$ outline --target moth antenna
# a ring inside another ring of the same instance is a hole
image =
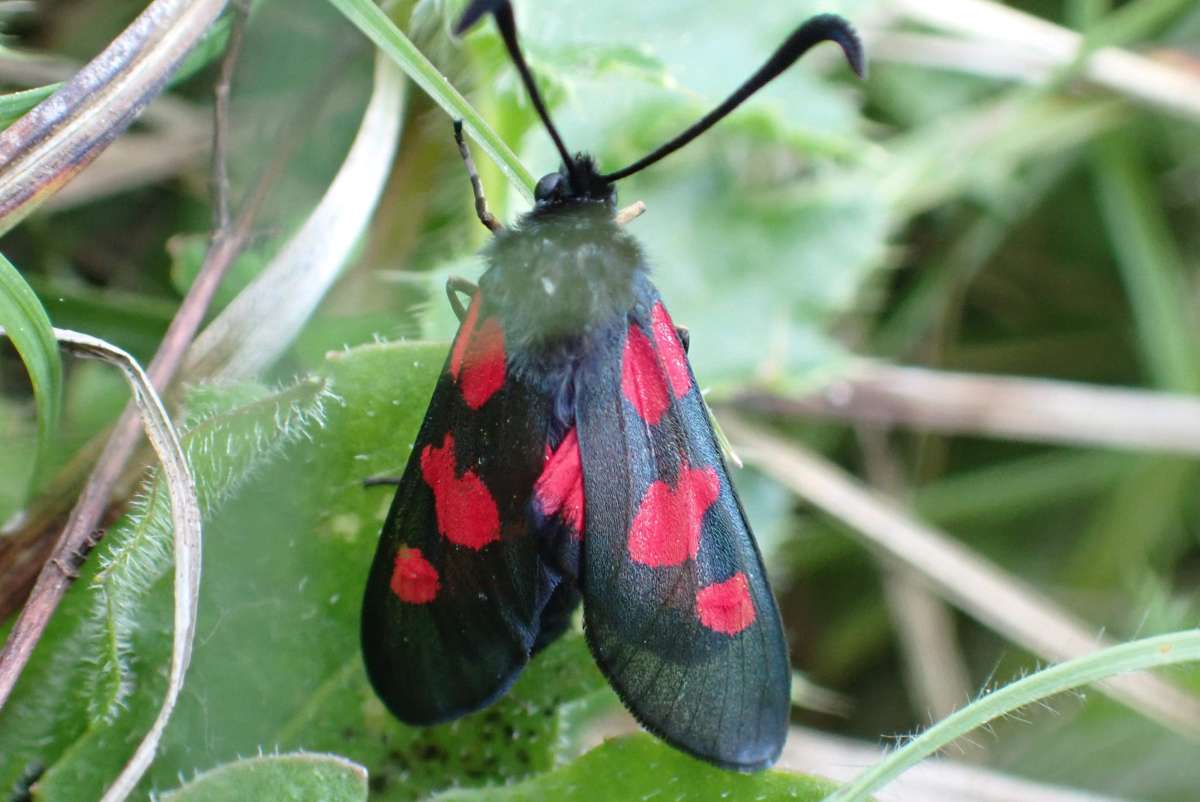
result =
[[[569,172],[574,173],[574,161],[552,121],[519,45],[517,39],[515,19],[511,3],[507,0],[474,0],[465,11],[454,29],[455,35],[462,35],[484,15],[490,12],[495,18],[500,34],[536,110]]]
[[[821,42],[833,41],[841,47],[850,66],[860,78],[865,77],[865,67],[861,42],[853,28],[845,19],[833,14],[823,14],[811,18],[799,26],[775,52],[765,64],[722,103],[682,133],[641,159],[624,168],[602,176],[605,181],[616,181],[633,174],[671,154],[702,134],[734,110],[753,94],[786,70],[811,48]]]

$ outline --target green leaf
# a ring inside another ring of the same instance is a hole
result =
[[[534,178],[508,146],[471,105],[372,0],[329,0],[341,12],[385,53],[452,118],[463,120],[465,128],[471,136],[501,169],[517,189],[528,199],[532,199]]]
[[[231,762],[203,773],[183,786],[160,796],[162,802],[228,802],[232,800],[270,800],[274,802],[365,802],[368,796],[367,773],[363,767],[335,755],[299,753],[287,755],[264,756]]]
[[[274,392],[253,384],[193,388],[189,396],[190,416],[181,438],[195,481],[202,514],[209,517],[240,489],[245,480],[297,439],[306,436],[324,420],[328,391],[326,380],[306,379]],[[86,685],[90,697],[88,715],[92,722],[111,720],[130,691],[131,678],[127,654],[133,630],[137,627],[135,612],[144,593],[168,572],[172,563],[172,526],[167,488],[160,470],[154,470],[131,505],[131,512],[110,531],[99,561],[101,570],[91,585],[96,594],[88,636],[95,654],[95,665]]]
[[[63,372],[60,352],[50,321],[41,303],[17,270],[4,256],[0,254],[0,324],[6,331],[18,352],[30,376],[37,410],[39,435],[37,456],[30,478],[31,485],[35,487],[39,483],[46,468],[62,414]]]
[[[320,374],[338,400],[327,404],[325,423],[282,451],[281,458],[259,461],[249,481],[205,523],[205,562],[198,630],[188,681],[144,787],[170,788],[182,776],[264,749],[333,751],[370,769],[377,800],[414,800],[451,786],[497,784],[547,770],[572,751],[573,733],[591,708],[614,703],[579,634],[572,634],[539,655],[500,703],[450,724],[428,728],[408,728],[392,718],[370,688],[360,660],[358,626],[363,585],[392,492],[361,486],[365,477],[402,471],[448,349],[445,343],[393,343],[366,346],[329,355]],[[161,669],[169,652],[170,588],[153,547],[139,559],[153,562],[149,585],[133,559],[127,565],[121,613],[125,642],[116,662],[126,683],[121,705],[106,719],[87,722],[87,700],[78,690],[96,666],[79,664],[80,625],[56,631],[0,716],[0,788],[36,761],[47,767],[38,785],[46,799],[94,799],[127,757],[127,743],[152,718],[162,687]],[[97,581],[85,577],[72,588],[63,604],[77,622],[81,600],[94,612],[103,609]],[[221,474],[228,438],[219,435],[200,451],[210,461],[197,475]],[[241,409],[253,392],[205,388],[223,405]],[[99,548],[104,564],[113,564],[132,544],[105,541]],[[263,424],[261,439],[270,442],[277,430]],[[210,408],[192,393],[190,406]],[[99,690],[112,692],[111,674]]]
[[[754,802],[765,799],[820,800],[836,788],[830,781],[811,777],[772,771],[744,774],[719,769],[683,754],[644,733],[609,741],[560,769],[511,786],[482,790],[456,790],[433,797],[438,802],[539,802],[552,799],[558,802],[599,802],[603,800],[655,799],[665,802],[703,802],[707,800],[726,802]]]

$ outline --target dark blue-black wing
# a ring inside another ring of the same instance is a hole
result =
[[[528,517],[530,495],[545,462],[552,400],[525,383],[512,369],[500,322],[477,292],[457,334],[383,528],[366,587],[361,632],[364,659],[371,683],[391,711],[408,724],[429,724],[452,719],[484,706],[506,691],[526,662],[538,639],[541,615],[558,581],[544,569]]]
[[[594,657],[625,704],[646,728],[684,751],[723,766],[747,770],[769,766],[778,756],[785,740],[790,706],[790,672],[782,627],[757,548],[730,480],[683,346],[655,288],[644,277],[637,283],[635,308],[598,340],[577,375],[576,416],[583,477],[582,577],[585,631]]]

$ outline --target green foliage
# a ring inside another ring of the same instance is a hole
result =
[[[236,799],[272,800],[276,802],[365,802],[368,794],[366,771],[360,766],[333,755],[299,753],[245,759],[223,765],[203,773],[181,787],[161,795],[162,802],[225,802]]]
[[[38,471],[44,471],[59,425],[62,409],[63,385],[63,369],[57,341],[44,308],[36,295],[17,270],[4,256],[0,254],[0,325],[17,350],[29,375],[37,407],[39,437],[37,452],[30,478],[35,483],[41,478]]]
[[[281,451],[322,424],[329,399],[326,381],[311,378],[274,392],[253,384],[195,389],[189,399],[189,414],[180,440],[191,468],[202,514],[210,518],[254,473],[280,455]],[[141,599],[168,572],[172,564],[172,530],[169,499],[161,471],[154,470],[133,502],[131,512],[106,537],[106,549],[98,559],[100,570],[91,585],[96,597],[88,628],[89,646],[95,653],[95,663],[88,679],[88,716],[92,724],[112,720],[130,691],[129,647]]]
[[[565,767],[504,788],[479,791],[451,791],[432,797],[437,802],[534,802],[551,799],[567,802],[596,802],[615,799],[660,799],[671,802],[705,799],[747,802],[770,799],[818,802],[836,788],[833,783],[803,776],[770,771],[749,775],[721,770],[684,755],[643,734],[606,742]]]

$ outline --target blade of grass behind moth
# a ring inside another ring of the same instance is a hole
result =
[[[52,95],[0,134],[0,234],[10,229],[77,174],[138,116],[147,103],[161,91],[166,81],[224,8],[225,0],[155,0],[109,46]]]
[[[1164,211],[1150,180],[1136,143],[1128,131],[1119,131],[1100,138],[1094,150],[1094,168],[1101,210],[1134,316],[1144,363],[1155,382],[1161,389],[1194,393],[1200,391],[1200,360],[1194,339],[1185,333],[1195,331],[1195,317],[1190,313],[1191,299],[1187,289],[1183,259],[1168,227]]]
[[[176,432],[157,393],[139,364],[128,353],[99,339],[75,332],[55,329],[55,335],[62,344],[78,355],[97,358],[115,365],[121,369],[130,385],[135,402],[141,414],[146,435],[161,463],[171,503],[175,556],[173,645],[167,690],[157,717],[132,757],[102,798],[102,802],[121,802],[132,792],[149,766],[181,690],[191,655],[197,613],[201,559],[201,519],[195,486]]]
[[[912,518],[906,511],[879,498],[820,456],[786,443],[722,410],[726,427],[745,460],[855,532],[868,544],[921,575],[943,598],[1003,636],[1047,660],[1060,661],[1075,658],[1112,644],[1098,634],[1102,629],[1080,619],[1034,589],[968,549],[947,534]],[[1106,680],[1097,687],[1107,695],[1170,728],[1192,736],[1200,736],[1200,698],[1159,677],[1148,674],[1133,674]]]
[[[50,321],[39,299],[12,264],[0,253],[0,327],[6,329],[31,379],[37,413],[38,433],[37,457],[30,478],[30,487],[36,489],[40,484],[58,428],[61,415],[63,379],[61,358]]]
[[[464,127],[507,177],[528,200],[532,200],[534,181],[532,174],[483,118],[372,0],[328,0],[403,70],[424,91],[454,119],[462,119]]]
[[[381,52],[376,52],[374,88],[355,139],[336,177],[311,215],[265,269],[203,330],[190,349],[183,369],[188,378],[229,379],[250,376],[274,362],[290,344],[332,286],[370,220],[387,179],[400,136],[406,83],[405,75]]]
[[[1187,630],[1117,645],[1037,672],[989,693],[939,722],[826,798],[825,802],[865,802],[870,794],[955,739],[994,719],[1060,693],[1127,673],[1182,663],[1200,661],[1200,630]]]

